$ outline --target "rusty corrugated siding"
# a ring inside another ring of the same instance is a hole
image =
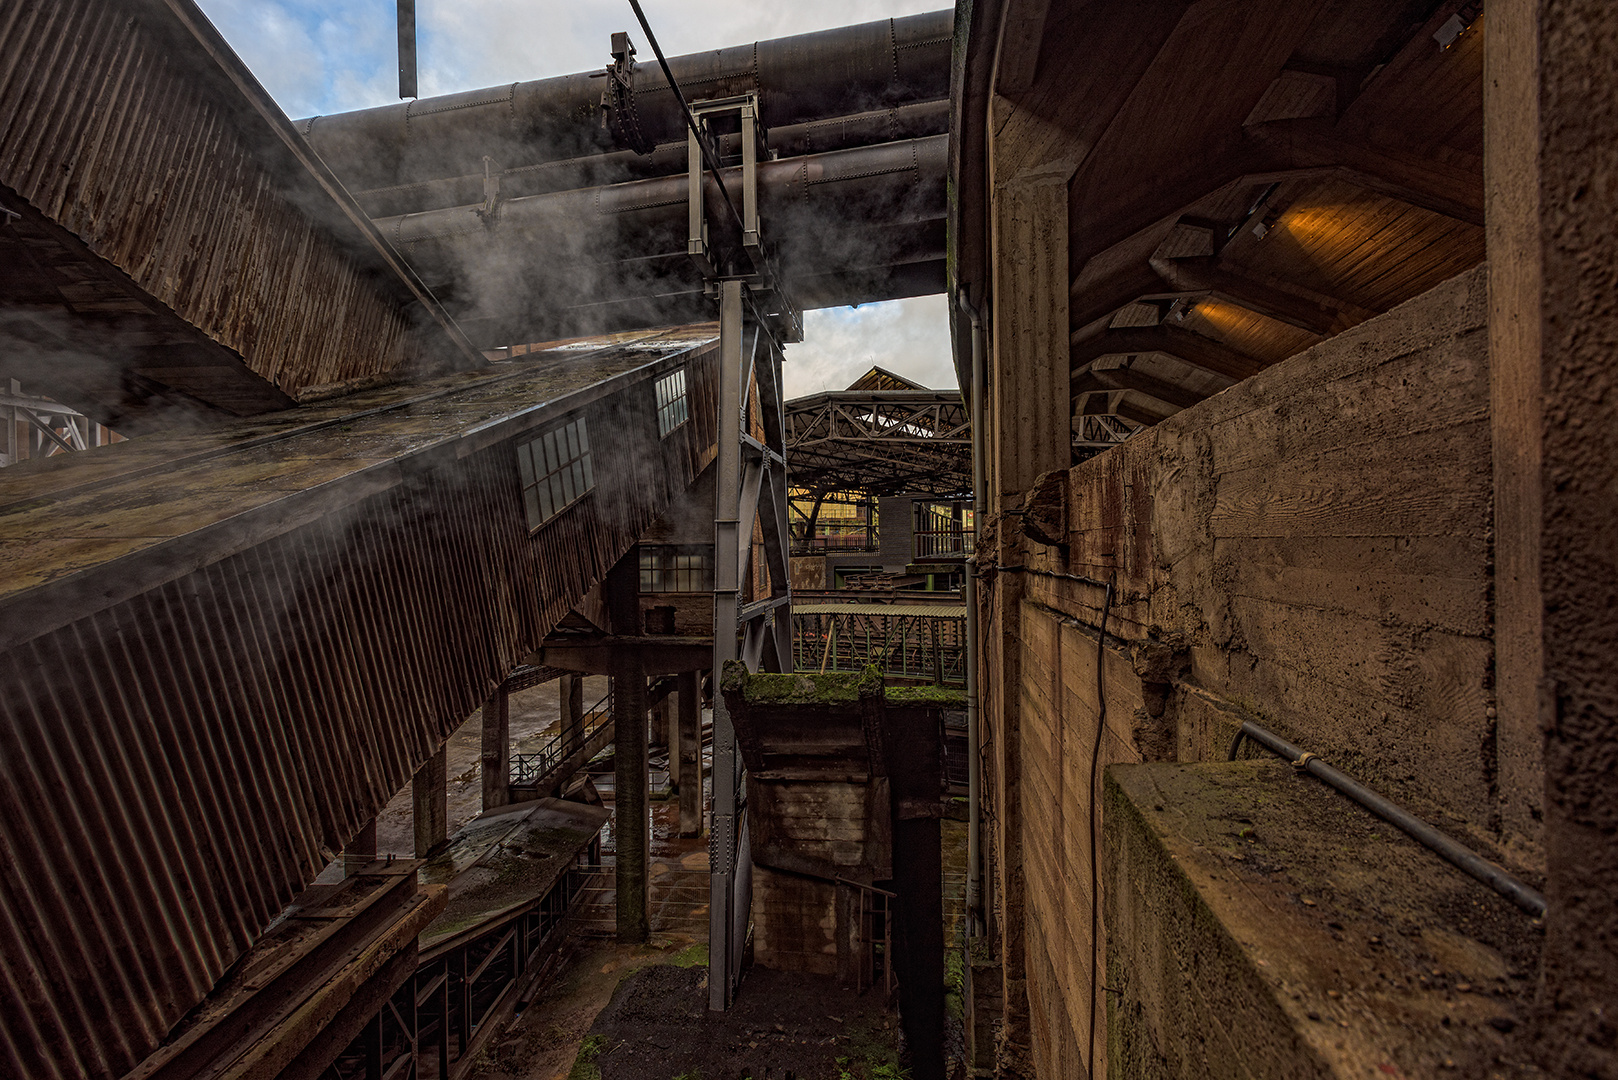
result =
[[[278,167],[268,127],[221,79],[218,70],[165,4],[156,0],[3,0],[0,4],[0,183],[79,238],[156,300],[243,358],[251,370],[295,398],[311,389],[412,369],[441,344],[440,329],[413,326],[422,313],[369,270],[313,210],[329,215],[331,199],[294,168]]]
[[[34,633],[12,625],[0,652],[0,1074],[52,1078],[112,1078],[127,1072],[156,1045],[337,850],[412,777],[415,770],[712,460],[717,347],[672,342],[659,358],[626,359],[623,349],[602,352],[612,378],[594,386],[575,363],[568,392],[537,410],[521,402],[507,419],[469,421],[458,445],[444,442],[395,462],[391,483],[377,491],[375,469],[325,484],[348,483],[369,493],[324,504],[334,508],[298,528],[261,524],[247,545],[216,527],[217,542],[236,553],[211,558],[190,546],[194,569],[176,569],[161,545],[142,551],[128,573],[144,570],[158,583],[116,603],[64,587],[76,608],[39,621]],[[540,426],[583,412],[594,437],[597,489],[532,534],[520,502],[514,443]],[[435,430],[445,402],[509,400],[511,384],[470,381],[460,396],[436,394],[354,414],[353,438]],[[652,379],[675,363],[688,363],[695,422],[658,439]],[[28,544],[33,510],[0,498],[1,541]],[[66,489],[76,481],[68,471],[16,478],[28,507],[50,507],[41,479]],[[135,481],[95,481],[98,499],[113,507]],[[62,582],[83,571],[83,551],[61,550]],[[108,456],[85,455],[85,468],[98,477]]]

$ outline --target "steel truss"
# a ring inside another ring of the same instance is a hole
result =
[[[801,316],[779,287],[763,242],[758,213],[756,163],[764,145],[756,92],[691,106],[688,139],[688,254],[703,271],[707,289],[720,303],[720,382],[716,469],[713,672],[717,681],[729,661],[740,660],[753,670],[792,671],[785,424],[781,373],[783,340],[801,340]],[[727,1010],[736,995],[750,922],[751,864],[747,827],[745,774],[722,694],[714,694],[713,810],[710,840],[710,1009]],[[742,186],[740,211],[717,178],[715,131],[733,119],[740,136]],[[739,229],[739,250],[714,243],[707,212],[705,164]]]
[[[793,455],[795,485],[816,492],[859,488],[874,495],[910,494],[952,497],[970,489],[971,438],[969,417],[958,392],[922,390],[861,391],[826,392],[793,400],[786,407],[787,444]]]

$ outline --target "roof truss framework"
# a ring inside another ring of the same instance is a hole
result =
[[[957,392],[925,390],[854,390],[816,394],[786,403],[787,440],[793,485],[814,492],[860,489],[875,495],[913,494],[947,497],[969,490],[971,473],[971,434],[968,414]]]
[[[1014,176],[1053,161],[1073,167],[1068,210],[1072,408],[1074,420],[1103,413],[1149,424],[1402,302],[1471,267],[1483,258],[1482,32],[1447,39],[1435,33],[1459,12],[1468,25],[1482,16],[1461,0],[1389,0],[1355,5],[1289,0],[1190,5],[1142,0],[1095,0],[1080,20],[1058,18],[1059,5],[1012,0],[988,35],[995,73],[965,96],[991,94],[997,176]],[[985,238],[962,209],[957,285],[974,304]],[[977,170],[966,144],[958,168]],[[976,106],[960,99],[962,123]]]

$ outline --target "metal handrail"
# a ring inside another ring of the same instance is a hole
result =
[[[574,753],[583,748],[590,738],[605,724],[610,722],[612,714],[613,693],[611,689],[601,699],[584,713],[584,724],[574,732],[565,728],[533,754],[511,754],[508,783],[515,786],[535,785]]]

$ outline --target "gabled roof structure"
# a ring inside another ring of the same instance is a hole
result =
[[[826,391],[785,402],[791,485],[814,492],[861,490],[875,496],[905,494],[948,497],[969,491],[971,480],[971,423],[958,390],[933,390],[875,365],[844,391]]]

